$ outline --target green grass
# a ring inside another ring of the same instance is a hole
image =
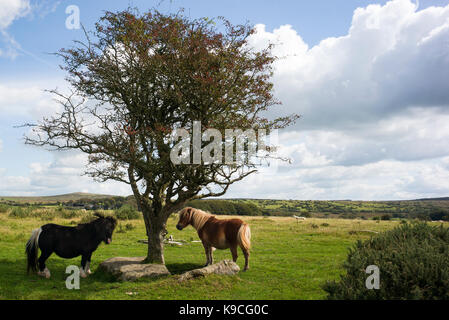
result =
[[[143,221],[137,220],[123,222],[122,232],[114,233],[113,242],[109,245],[102,244],[93,254],[91,268],[93,273],[88,279],[81,279],[80,290],[68,290],[65,286],[65,268],[69,265],[80,265],[80,257],[68,260],[52,255],[46,263],[52,274],[51,279],[40,278],[35,274],[27,275],[24,248],[32,229],[49,222],[38,218],[28,218],[21,219],[10,217],[7,213],[0,213],[0,299],[324,299],[326,294],[321,287],[326,280],[338,279],[343,270],[341,266],[347,255],[348,247],[358,239],[368,239],[371,235],[361,230],[383,231],[398,225],[399,221],[346,220],[342,219],[309,219],[298,223],[294,218],[282,217],[242,217],[251,225],[253,246],[250,259],[250,270],[234,276],[222,276],[214,275],[181,283],[177,282],[177,275],[185,271],[203,266],[205,259],[204,251],[201,244],[190,240],[198,240],[195,230],[189,227],[181,231],[175,230],[176,218],[172,217],[168,222],[168,232],[176,239],[182,239],[188,242],[183,246],[165,246],[165,264],[173,275],[157,279],[142,279],[135,282],[116,282],[109,276],[97,270],[99,263],[113,256],[146,256],[147,246],[137,241],[146,237]],[[50,222],[72,226],[82,218],[64,219],[57,217]],[[215,261],[231,258],[229,250],[215,250],[214,255]],[[239,252],[238,263],[242,269],[244,262],[243,255]],[[126,292],[137,292],[131,296]]]

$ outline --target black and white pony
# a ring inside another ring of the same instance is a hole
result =
[[[82,255],[80,275],[84,278],[91,273],[90,268],[90,263],[92,254],[103,240],[108,245],[112,240],[112,234],[117,224],[116,219],[110,216],[106,217],[98,213],[94,213],[98,218],[88,223],[80,224],[75,227],[71,227],[52,224],[47,224],[37,229],[33,230],[32,234],[26,245],[27,265],[27,271],[37,271],[38,275],[48,278],[50,278],[50,272],[44,262],[54,253],[63,258],[73,258]],[[38,247],[42,251],[38,260]]]

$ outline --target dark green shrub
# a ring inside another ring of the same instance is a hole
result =
[[[75,210],[70,210],[64,209],[59,211],[58,214],[61,218],[68,219],[76,218],[76,217],[80,216],[80,212]]]
[[[391,216],[389,214],[385,214],[383,215],[382,215],[380,219],[383,220],[391,220]]]
[[[82,216],[82,217],[79,223],[82,224],[88,223],[96,219],[97,218],[93,215],[94,214],[89,212],[89,213],[86,214]]]
[[[399,226],[392,230],[380,234],[364,242],[359,241],[350,250],[348,257],[343,266],[347,273],[337,282],[328,282],[322,287],[328,294],[328,299],[449,299],[449,228],[441,226],[431,226],[425,223],[418,223],[410,224],[406,223]],[[365,285],[366,278],[370,275],[364,272],[369,265],[376,265],[380,271],[380,289],[367,289]]]
[[[423,212],[421,212],[417,214],[416,217],[418,220],[425,221],[429,221],[431,220],[429,216],[425,213]]]
[[[4,213],[8,212],[9,208],[7,205],[1,204],[0,205],[0,213]]]
[[[301,216],[306,217],[311,217],[311,216],[310,212],[301,212]]]
[[[117,228],[115,232],[118,233],[126,233],[128,231],[134,230],[136,228],[133,224],[129,223],[128,223],[124,225],[121,223],[119,223]]]
[[[126,231],[122,224],[118,224],[117,229],[116,227],[115,233],[126,233]]]
[[[14,207],[9,214],[9,217],[18,218],[24,218],[32,216],[32,209],[28,207]]]
[[[132,230],[134,230],[136,228],[133,224],[129,223],[128,222],[125,226],[125,229],[129,231]]]
[[[213,214],[218,215],[238,215],[255,216],[259,216],[263,214],[262,210],[257,206],[251,203],[238,202],[227,200],[194,200],[187,203],[186,206],[190,206],[202,210],[207,211]]]
[[[115,215],[117,219],[121,220],[125,220],[138,219],[141,217],[141,214],[130,205],[126,204],[122,206],[122,207],[115,211]]]

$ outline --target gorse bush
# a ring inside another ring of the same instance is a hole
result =
[[[432,226],[421,222],[410,224],[402,224],[394,229],[380,234],[364,242],[359,241],[350,250],[348,257],[343,266],[347,273],[338,282],[328,282],[322,287],[328,294],[328,299],[449,299],[449,228],[441,226]],[[374,265],[378,267],[380,272],[380,284],[379,289],[366,289],[365,281],[371,275],[364,272],[369,265]]]
[[[71,210],[65,209],[62,207],[58,207],[58,208],[56,211],[56,215],[62,218],[66,219],[70,219],[75,218],[81,216],[81,211],[77,210]]]
[[[119,233],[127,233],[125,232],[133,230],[136,228],[133,224],[129,223],[126,223],[128,224],[124,225],[120,223],[118,226],[117,230],[114,232]]]
[[[115,211],[115,215],[117,219],[121,220],[125,220],[138,219],[141,217],[141,214],[130,205],[126,204],[119,209]]]
[[[15,218],[22,218],[31,217],[33,213],[33,208],[29,207],[15,207],[10,211],[9,216]]]
[[[25,207],[13,207],[10,212],[8,216],[15,218],[40,218],[43,220],[51,220],[57,217],[69,219],[81,216],[81,212],[76,210],[70,210],[64,209],[60,207],[56,209],[52,208],[47,208]]]

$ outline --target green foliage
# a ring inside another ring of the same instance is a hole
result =
[[[59,207],[56,209],[52,208],[36,207],[32,206],[28,207],[22,207],[18,206],[12,208],[9,214],[10,217],[15,218],[41,218],[41,220],[51,220],[57,217],[68,219],[78,217],[81,215],[80,211],[63,209],[65,208]]]
[[[131,231],[135,229],[136,228],[133,224],[129,223],[128,223],[124,225],[121,223],[120,222],[115,232],[118,233],[126,233],[127,231]]]
[[[431,226],[425,223],[418,223],[410,224],[406,223],[399,226],[392,230],[380,234],[364,242],[359,241],[351,248],[346,261],[343,266],[347,273],[338,281],[327,282],[322,288],[328,293],[328,299],[449,299],[449,228],[441,226]],[[365,282],[369,275],[364,271],[368,265],[377,265],[380,271],[380,289],[366,289]]]
[[[84,198],[66,201],[64,204],[66,207],[75,208],[83,208],[87,210],[113,210],[117,209],[121,207],[128,202],[128,199],[124,197],[114,196],[113,197],[95,198]]]
[[[91,213],[88,213],[84,215],[83,216],[81,219],[79,223],[82,224],[88,223],[92,221],[97,218]]]
[[[387,201],[352,201],[348,200],[338,201],[291,200],[244,199],[228,200],[227,201],[250,203],[258,206],[262,211],[264,215],[275,216],[290,216],[294,215],[322,217],[327,217],[332,216],[340,218],[354,219],[358,217],[364,217],[371,220],[374,216],[378,216],[380,220],[382,215],[389,215],[390,217],[399,219],[404,218],[427,220],[442,220],[449,221],[449,201],[444,199],[435,200]]]
[[[263,214],[260,208],[254,204],[242,202],[237,202],[225,200],[195,200],[189,202],[188,205],[198,209],[211,212],[212,214],[223,215],[236,215],[259,216]]]
[[[2,204],[0,204],[0,213],[4,213],[8,212],[9,208],[9,206]]]
[[[306,217],[311,217],[311,216],[310,212],[301,212],[301,216]]]
[[[33,216],[33,208],[29,207],[14,207],[9,214],[10,217],[17,218],[24,218]]]
[[[122,220],[128,220],[137,219],[141,218],[141,214],[135,209],[131,205],[125,204],[119,209],[115,211],[115,215],[117,219]]]

